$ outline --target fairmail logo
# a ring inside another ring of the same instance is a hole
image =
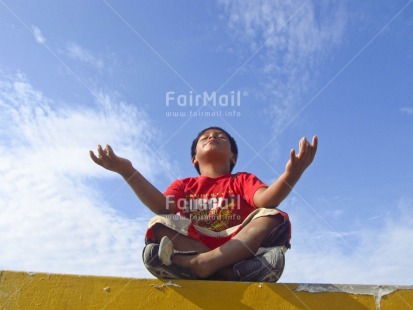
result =
[[[222,94],[217,94],[217,92],[209,92],[195,93],[192,91],[190,91],[186,94],[178,94],[174,91],[169,91],[165,93],[165,99],[166,107],[200,107],[204,106],[221,107],[240,107],[241,105],[242,98],[247,96],[249,92],[243,91],[232,91],[228,93]]]

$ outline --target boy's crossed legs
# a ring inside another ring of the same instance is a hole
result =
[[[164,225],[160,224],[156,224],[152,227],[156,244],[160,242],[162,237],[166,236],[172,241],[174,249],[180,251],[195,251],[199,254],[189,255],[174,255],[172,258],[172,263],[192,270],[198,278],[207,278],[216,273],[228,280],[235,280],[236,277],[232,268],[233,265],[247,259],[252,258],[260,247],[267,236],[275,229],[284,222],[284,218],[279,214],[272,216],[264,216],[256,218],[247,224],[230,240],[218,247],[212,250],[200,242],[183,235]]]

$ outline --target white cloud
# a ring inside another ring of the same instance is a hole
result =
[[[346,14],[342,4],[338,3],[331,4],[312,1],[272,1],[268,0],[252,1],[223,0],[219,2],[225,7],[229,15],[228,24],[230,30],[239,41],[247,43],[250,47],[249,55],[256,53],[253,59],[255,68],[260,68],[259,82],[262,86],[261,95],[262,99],[271,104],[268,110],[271,121],[275,116],[274,128],[276,135],[289,122],[303,104],[303,96],[313,84],[321,65],[332,48],[341,42],[346,23]],[[259,59],[260,65],[256,64]]]
[[[31,28],[32,28],[33,34],[37,43],[42,44],[43,44],[47,41],[46,40],[41,31],[38,27],[33,25]]]
[[[3,269],[127,276],[149,275],[141,263],[140,255],[143,245],[143,238],[148,218],[128,219],[117,213],[93,183],[102,178],[116,178],[118,186],[124,182],[120,177],[97,166],[89,159],[88,150],[98,143],[110,143],[116,152],[129,158],[142,173],[150,179],[155,179],[162,175],[170,173],[168,159],[163,153],[164,161],[157,159],[149,148],[158,135],[144,112],[103,92],[99,92],[95,108],[87,107],[71,107],[58,105],[39,91],[35,90],[23,75],[9,76],[3,74],[0,83],[0,142],[0,242],[2,249],[0,264]],[[138,201],[136,208],[144,208]]]
[[[71,42],[67,44],[67,49],[66,51],[67,55],[73,59],[78,60],[87,64],[91,65],[97,69],[101,69],[105,66],[103,60],[98,57],[95,56],[89,51],[78,44],[73,42]]]
[[[392,209],[386,217],[379,219],[380,224],[375,227],[370,225],[363,228],[352,228],[354,223],[348,222],[348,231],[337,232],[324,222],[320,222],[319,217],[309,216],[304,210],[299,210],[289,213],[293,219],[293,243],[292,250],[287,253],[286,269],[281,281],[288,282],[335,283],[385,285],[411,285],[413,268],[411,264],[411,258],[413,254],[413,249],[410,245],[413,235],[413,199],[401,199]]]

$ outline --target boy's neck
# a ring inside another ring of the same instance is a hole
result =
[[[200,168],[201,176],[207,176],[205,177],[215,178],[230,173],[229,167],[226,166],[228,165],[222,166],[211,165],[213,164],[209,165],[204,165],[201,167]]]

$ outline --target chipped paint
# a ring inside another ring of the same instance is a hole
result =
[[[173,281],[169,281],[165,283],[164,283],[161,285],[150,284],[152,285],[151,286],[157,289],[162,289],[168,286],[173,286],[182,288],[180,287],[183,287],[177,284],[172,282]]]
[[[293,291],[300,292],[318,293],[333,292],[341,292],[350,294],[369,295],[375,297],[376,309],[381,310],[381,299],[385,296],[395,292],[400,289],[408,289],[412,290],[412,287],[400,286],[384,286],[380,285],[376,286],[364,285],[344,285],[322,284],[301,284]]]

